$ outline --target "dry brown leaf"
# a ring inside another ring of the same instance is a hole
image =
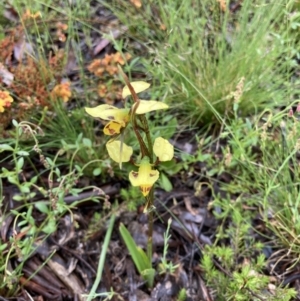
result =
[[[9,71],[6,69],[4,65],[0,63],[0,78],[2,82],[8,86],[10,86],[12,83],[14,79],[14,75]]]
[[[33,52],[33,48],[31,44],[27,42],[26,43],[25,35],[20,35],[17,41],[15,42],[13,50],[15,59],[19,62],[21,62],[24,57],[25,54],[32,54]]]
[[[192,207],[191,203],[191,199],[189,197],[185,197],[184,200],[185,205],[187,210],[193,215],[197,215],[198,214],[197,210]]]
[[[65,263],[63,259],[57,254],[54,254],[52,258],[51,259],[47,261],[47,264],[61,281],[70,289],[72,290],[74,294],[78,296],[79,301],[84,301],[86,297],[82,297],[85,292],[84,286],[80,279],[79,279],[75,273],[68,274],[68,268],[63,265]]]

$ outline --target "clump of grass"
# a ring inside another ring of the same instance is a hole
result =
[[[280,0],[274,5],[266,1],[255,1],[245,0],[240,7],[234,11],[230,11],[229,6],[222,10],[218,1],[162,1],[158,0],[145,5],[142,10],[131,6],[122,1],[118,1],[121,5],[115,12],[129,28],[129,36],[139,40],[146,44],[149,56],[144,62],[146,70],[165,84],[162,93],[181,109],[190,120],[203,123],[214,121],[221,122],[220,116],[231,115],[234,98],[232,93],[241,79],[245,79],[243,95],[240,101],[239,114],[244,115],[253,114],[267,107],[273,108],[285,104],[290,97],[290,66],[293,54],[291,50],[297,48],[296,43],[286,37],[291,32],[285,9],[286,1]],[[129,9],[134,12],[132,18],[124,18]]]

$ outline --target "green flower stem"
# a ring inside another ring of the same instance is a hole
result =
[[[142,129],[146,136],[148,147],[146,145],[139,131],[139,127],[138,127],[136,115],[136,111],[140,103],[140,101],[135,91],[130,83],[128,78],[122,69],[120,65],[117,66],[121,75],[129,89],[133,99],[136,104],[133,109],[131,113],[131,117],[133,129],[137,138],[139,142],[140,148],[142,155],[142,157],[147,156],[149,157],[151,163],[153,164],[153,145],[150,133],[148,122],[144,114],[138,116],[140,122],[141,122],[143,129]],[[154,194],[152,188],[150,192],[146,199],[147,203],[146,204],[146,209],[149,208],[148,213],[148,227],[149,227],[148,231],[147,254],[150,262],[152,262],[152,255],[153,249],[152,251],[153,235],[153,206]]]
[[[138,126],[136,120],[136,111],[139,105],[140,101],[127,76],[123,71],[120,65],[118,65],[119,72],[126,84],[129,89],[132,96],[133,100],[136,104],[134,107],[133,111],[131,113],[131,117],[132,121],[133,129],[138,140],[140,145],[141,152],[143,157],[146,156],[150,157],[151,163],[153,160],[153,152],[151,147],[149,152],[149,150],[146,146],[138,130]],[[149,131],[148,125],[147,123],[148,133]],[[149,140],[148,142],[148,147],[149,145]],[[148,141],[148,136],[147,139]]]
[[[148,146],[149,153],[150,163],[153,164],[153,145],[151,137],[149,128],[147,119],[144,114],[138,116],[143,126],[143,131],[145,132]]]
[[[150,158],[151,161],[149,149],[147,147],[141,135],[138,130],[137,120],[136,119],[135,115],[133,115],[132,118],[132,123],[133,129],[138,140],[140,146],[141,154],[142,152],[142,157],[147,156]]]
[[[152,188],[149,194],[146,198],[147,203],[146,204],[145,210],[148,210],[148,232],[147,251],[147,255],[149,259],[149,260],[152,264],[153,242],[153,225],[154,221],[153,210],[154,190],[153,188]]]

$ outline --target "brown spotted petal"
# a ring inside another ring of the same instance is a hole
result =
[[[149,159],[148,157],[144,157],[140,163],[138,171],[131,171],[129,174],[129,179],[133,187],[134,186],[139,186],[143,195],[146,196],[148,195],[152,187],[159,177],[159,171],[152,169],[152,165],[150,164]]]

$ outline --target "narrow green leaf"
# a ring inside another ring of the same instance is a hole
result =
[[[17,201],[21,201],[25,198],[23,196],[19,195],[14,195],[13,198],[13,200]]]
[[[22,157],[20,157],[17,162],[16,167],[17,171],[20,171],[22,168],[24,164],[24,158]]]
[[[88,147],[89,148],[93,147],[92,146],[92,141],[91,140],[87,138],[83,138],[82,141],[84,146]]]
[[[8,245],[9,244],[5,243],[1,245],[0,246],[0,252],[4,251]]]
[[[22,184],[24,185],[20,186],[20,189],[22,193],[30,193],[30,188],[26,185]]]
[[[115,220],[115,216],[116,215],[112,214],[110,220],[109,226],[107,230],[101,252],[98,264],[97,272],[95,281],[91,289],[86,301],[92,301],[97,290],[100,282],[102,278],[102,275],[104,267],[105,260],[108,248],[109,243],[113,229],[114,224]]]
[[[161,173],[160,178],[160,186],[165,190],[168,192],[172,190],[173,188],[173,187],[168,177],[163,173]]]
[[[53,166],[54,164],[52,160],[48,157],[46,157],[46,161],[48,162],[50,166]]]
[[[29,152],[25,151],[19,151],[16,153],[20,156],[29,156]]]
[[[137,246],[134,240],[129,232],[123,224],[121,224],[119,229],[122,237],[137,268],[140,274],[142,275],[143,271],[152,268],[151,266],[151,262],[148,258],[146,254],[142,249]]]
[[[145,280],[146,280],[149,287],[153,287],[153,285],[155,274],[155,269],[151,268],[150,269],[146,269],[142,272],[141,276],[142,275]]]
[[[34,182],[35,184],[38,178],[38,176],[35,176],[30,179],[30,183],[34,184]]]
[[[18,123],[16,120],[12,120],[12,124],[16,127],[18,127],[19,124]]]
[[[15,150],[8,144],[0,144],[0,150],[5,151],[6,150],[11,151]]]
[[[101,169],[99,168],[95,168],[93,171],[93,175],[96,176],[100,175],[101,173]]]
[[[48,214],[46,213],[49,213],[49,208],[47,204],[45,203],[47,202],[38,201],[40,202],[35,202],[34,204],[35,206],[40,212]]]
[[[51,234],[56,231],[56,221],[54,219],[50,219],[46,225],[42,228],[42,231],[47,234]]]
[[[18,185],[19,183],[16,177],[14,176],[8,176],[7,178],[10,183],[13,184]]]

